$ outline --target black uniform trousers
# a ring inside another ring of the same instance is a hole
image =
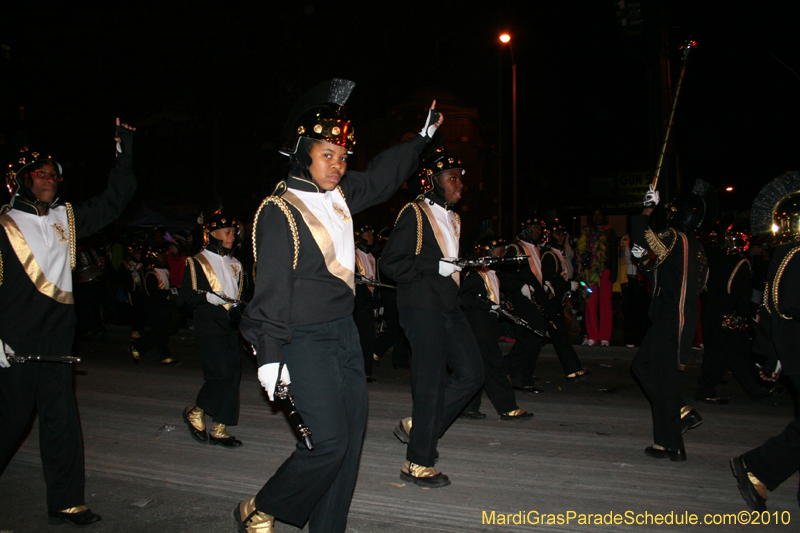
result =
[[[463,311],[472,330],[483,360],[485,379],[483,387],[496,411],[501,415],[517,409],[516,399],[509,378],[508,366],[498,345],[501,330],[497,315],[485,310],[473,309]],[[479,412],[481,399],[480,389],[464,410],[471,412]]]
[[[397,307],[396,289],[378,288],[381,301],[384,311],[384,318],[386,321],[386,329],[376,337],[373,347],[373,353],[381,357],[391,348],[393,348],[392,357],[392,362],[393,368],[408,368],[410,364],[410,349],[406,338],[399,323],[399,313]]]
[[[681,383],[681,375],[678,367],[679,335],[678,319],[655,319],[647,332],[641,346],[633,360],[632,369],[651,404],[652,411],[654,443],[669,449],[684,448],[681,430],[681,410],[685,403],[680,393]],[[697,322],[687,321],[684,330],[694,331]]]
[[[718,396],[716,387],[728,366],[731,370],[734,376],[751,399],[757,399],[764,389],[759,382],[754,364],[750,361],[749,356],[751,343],[748,331],[733,331],[727,330],[722,327],[723,310],[715,309],[712,303],[704,301],[702,310],[703,320],[702,324],[703,332],[704,350],[701,374],[695,394],[696,398],[712,398]]]
[[[11,459],[32,417],[34,409],[38,410],[40,441],[40,451],[47,491],[48,511],[59,511],[84,504],[84,472],[81,430],[73,389],[73,369],[71,364],[37,362],[13,363],[10,368],[0,369],[0,425],[2,432],[0,439],[0,474],[4,470]]]
[[[142,332],[142,336],[134,341],[135,348],[140,351],[142,355],[146,354],[149,350],[155,347],[161,360],[166,359],[170,357],[169,341],[170,331],[170,305],[167,299],[160,297],[153,297],[144,295],[140,296],[137,295],[145,315],[146,325],[150,328]]]
[[[769,439],[762,445],[744,454],[743,459],[748,470],[754,475],[771,491],[775,490],[778,486],[800,469],[800,419],[796,419],[789,423],[782,433]],[[800,489],[797,497],[800,504]]]
[[[516,325],[514,327],[516,341],[506,356],[506,360],[510,374],[516,386],[534,386],[533,374],[544,339],[522,326]],[[528,299],[523,294],[507,293],[508,298],[513,307],[513,314],[526,321],[533,328],[540,331],[545,331],[544,321],[540,311],[534,307]]]
[[[569,375],[582,370],[582,365],[569,337],[569,333],[566,324],[561,303],[563,300],[563,295],[559,294],[553,298],[549,298],[543,305],[548,314],[547,330],[556,353],[565,375]],[[537,351],[534,366],[538,360],[539,351]],[[551,320],[554,325],[549,325]]]
[[[406,457],[410,462],[426,467],[434,465],[438,440],[457,417],[467,403],[483,384],[484,374],[480,353],[470,326],[459,308],[451,314],[431,309],[409,308],[400,308],[400,322],[411,344],[413,355],[411,364],[413,408],[412,413],[413,420]],[[448,365],[452,372],[448,380],[447,375]]]
[[[204,383],[197,396],[196,405],[212,417],[213,421],[228,426],[237,425],[239,412],[239,386],[241,374],[241,357],[239,349],[238,331],[231,330],[223,335],[203,335],[202,331],[206,330],[202,321],[198,320],[195,327],[197,338],[198,354],[201,361],[204,378]],[[209,328],[216,327],[210,323]]]
[[[363,354],[365,371],[366,376],[372,376],[373,360],[373,351],[376,337],[375,300],[370,296],[361,295],[356,297],[355,302],[353,316],[359,334],[361,350]],[[369,291],[365,286],[364,291]]]
[[[351,316],[330,322],[292,328],[292,342],[283,346],[282,354],[291,376],[290,388],[299,412],[312,432],[314,451],[309,451],[301,441],[291,456],[284,462],[256,496],[256,508],[282,521],[301,527],[308,520],[310,533],[337,533],[346,531],[347,517],[356,479],[367,414],[367,389],[357,329]]]

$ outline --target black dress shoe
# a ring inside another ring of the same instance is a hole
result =
[[[208,438],[209,444],[214,445],[221,446],[224,448],[236,448],[242,445],[241,441],[232,436],[229,437],[219,438],[209,435]]]
[[[197,441],[204,444],[208,441],[208,436],[205,430],[198,430],[192,423],[189,419],[188,415],[190,411],[194,410],[197,406],[191,405],[184,410],[182,414],[184,420],[189,430],[191,436]]]
[[[695,401],[705,404],[714,405],[725,405],[730,402],[729,398],[720,397],[716,396],[714,397],[695,397]]]
[[[375,378],[371,376],[367,376],[366,378],[366,382],[369,383],[376,383],[378,380]]]
[[[691,429],[695,428],[702,424],[703,419],[695,409],[689,407],[689,410],[681,413],[681,432],[682,434]]]
[[[662,449],[651,446],[644,449],[644,453],[650,457],[657,458],[668,458],[674,462],[682,462],[687,460],[685,449]]]
[[[57,525],[67,523],[79,527],[85,526],[96,523],[102,520],[101,516],[82,506],[62,511],[49,511],[48,523],[52,525]]]
[[[761,496],[756,487],[749,478],[747,469],[741,455],[730,460],[731,469],[737,480],[739,491],[749,508],[755,511],[762,512],[767,510],[765,498]]]
[[[458,418],[466,419],[479,420],[483,420],[487,418],[487,415],[484,413],[476,411],[475,412],[469,411],[471,412],[462,412]]]

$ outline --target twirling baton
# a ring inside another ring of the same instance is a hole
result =
[[[658,182],[667,145],[670,134],[674,116],[687,64],[690,51],[697,46],[696,41],[691,40],[687,40],[682,47],[684,51],[683,58],[683,63],[672,106],[665,135],[652,184],[652,188],[656,189]]]

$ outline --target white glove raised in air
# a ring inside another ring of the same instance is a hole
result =
[[[5,353],[14,354],[13,349],[9,346],[5,344],[1,339],[0,342],[0,368],[9,368],[10,364]]]
[[[660,199],[660,195],[658,191],[654,189],[652,183],[649,187],[649,189],[645,195],[643,201],[643,205],[646,207],[653,207],[659,204]]]
[[[270,363],[260,366],[258,370],[258,377],[260,382],[266,391],[271,402],[274,400],[274,394],[278,379],[278,371],[281,363]],[[287,367],[284,363],[281,375],[281,382],[287,385],[291,383],[290,375]]]
[[[206,298],[208,302],[209,303],[216,306],[222,305],[226,303],[225,301],[216,294],[212,292],[207,292],[206,294]]]
[[[448,257],[440,259],[439,264],[439,275],[446,277],[451,275],[454,273],[462,270],[460,267],[448,261],[455,261],[458,259],[454,257]]]
[[[425,123],[419,134],[427,140],[425,141],[430,141],[433,137],[441,122],[440,120],[441,116],[439,112],[435,110],[436,101],[434,100],[428,112]]]
[[[579,283],[576,281],[570,281],[570,291],[577,291],[579,287]]]
[[[634,244],[631,250],[632,255],[637,258],[641,258],[646,254],[646,250],[642,247],[637,244]]]

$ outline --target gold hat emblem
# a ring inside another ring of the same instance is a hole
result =
[[[341,133],[341,129],[337,126],[331,129],[331,134],[335,136],[339,135]]]
[[[441,169],[444,165],[443,162],[439,161],[437,164],[437,167]]]
[[[300,125],[297,130],[297,133],[301,135],[305,133],[305,127],[302,125]]]
[[[316,124],[313,129],[315,133],[320,134],[323,130],[323,129],[322,125],[318,124]]]

